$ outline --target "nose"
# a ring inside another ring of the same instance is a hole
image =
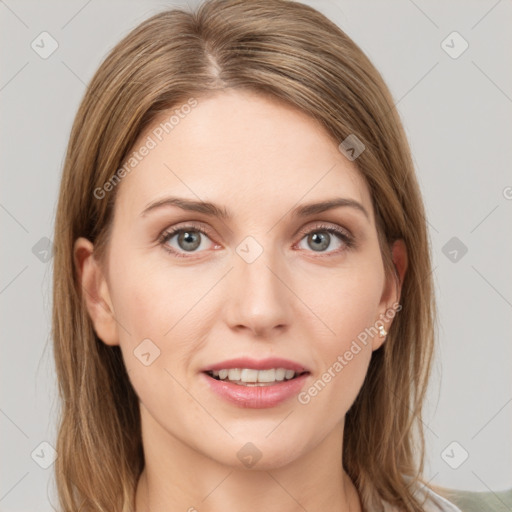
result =
[[[235,253],[234,269],[230,272],[226,301],[224,309],[226,320],[231,329],[240,331],[245,330],[258,337],[269,338],[279,331],[284,331],[290,323],[293,305],[293,293],[288,287],[289,278],[283,261],[278,261],[275,251],[266,248],[253,262]]]

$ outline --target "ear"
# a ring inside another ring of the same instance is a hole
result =
[[[405,243],[402,239],[398,239],[393,244],[391,248],[391,257],[396,271],[387,276],[379,306],[379,317],[376,322],[376,325],[383,325],[384,329],[388,332],[394,317],[397,312],[396,307],[400,301],[402,286],[407,268],[408,262],[407,251]],[[378,334],[373,337],[373,350],[379,349],[386,339]]]
[[[99,263],[95,258],[93,253],[94,247],[92,243],[85,238],[81,237],[75,241],[74,248],[74,261],[83,297],[96,334],[106,345],[119,345],[118,331],[108,287],[107,281],[103,271]]]

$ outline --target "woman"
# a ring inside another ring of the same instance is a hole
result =
[[[458,510],[422,482],[424,444],[421,415],[434,343],[434,298],[424,209],[405,136],[390,94],[379,73],[355,43],[335,25],[309,6],[284,0],[215,0],[204,3],[195,13],[169,9],[145,21],[114,48],[94,76],[75,119],[65,163],[56,222],[54,289],[54,350],[63,407],[57,446],[57,485],[62,511],[287,510],[385,511]]]

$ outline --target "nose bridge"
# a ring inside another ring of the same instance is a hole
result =
[[[261,332],[289,323],[290,292],[285,285],[286,277],[282,275],[284,267],[279,260],[279,251],[268,242],[266,247],[252,236],[247,236],[236,248],[236,258],[230,284],[229,292],[231,304],[231,314],[230,321],[233,326],[246,326],[252,330]],[[270,241],[270,236],[266,238]]]

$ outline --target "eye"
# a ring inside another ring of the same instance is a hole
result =
[[[315,252],[339,253],[340,252],[351,248],[355,245],[353,237],[348,232],[341,228],[329,225],[325,225],[321,224],[313,227],[314,228],[305,230],[300,233],[303,237],[301,241],[305,239],[309,247]],[[330,247],[334,246],[334,250],[325,251]]]
[[[209,239],[207,231],[202,226],[190,224],[182,227],[178,226],[164,232],[160,237],[159,241],[166,250],[179,257],[187,257],[184,253],[191,253],[202,252],[198,249],[205,249],[204,244],[204,239]],[[175,239],[175,245],[172,244],[173,239]],[[206,248],[211,248],[211,246]]]
[[[191,255],[213,247],[220,248],[221,246],[213,242],[210,238],[207,229],[200,225],[194,224],[190,224],[182,226],[178,225],[166,231],[159,237],[159,241],[165,250],[178,257],[189,257],[187,253]],[[299,233],[302,237],[299,243],[305,239],[310,248],[315,252],[331,254],[336,254],[349,249],[355,246],[355,241],[350,233],[342,228],[337,226],[320,224],[308,229],[303,230]],[[205,247],[205,239],[210,241],[210,245]],[[330,248],[334,250],[326,250]]]

